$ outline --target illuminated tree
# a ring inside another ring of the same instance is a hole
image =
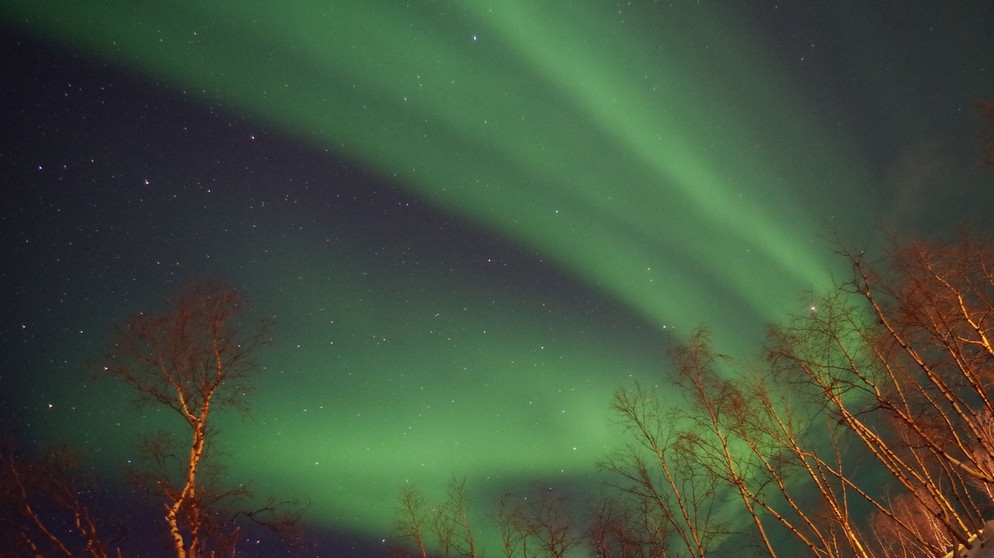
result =
[[[615,408],[633,441],[605,464],[620,480],[615,486],[640,514],[648,540],[662,539],[694,556],[706,556],[728,530],[726,515],[715,516],[715,499],[738,501],[739,515],[747,520],[763,554],[776,557],[780,551],[771,530],[785,531],[815,556],[873,556],[882,551],[871,537],[886,532],[919,555],[941,556],[950,544],[964,544],[992,512],[994,440],[989,392],[994,378],[994,349],[989,338],[994,303],[994,255],[982,243],[965,242],[955,247],[931,248],[917,244],[894,251],[886,275],[874,273],[854,256],[855,280],[788,325],[772,329],[768,351],[770,368],[738,365],[712,352],[703,330],[673,352],[674,374],[667,382],[671,407],[641,385],[615,392]],[[883,500],[879,486],[866,483],[866,458],[886,472],[901,496]],[[865,529],[865,511],[874,512],[873,529]]]
[[[16,453],[12,440],[2,439],[0,444],[0,540],[4,541],[0,556],[63,556],[70,557],[84,555],[94,558],[105,558],[109,556],[93,515],[88,497],[94,493],[93,483],[80,473],[80,459],[65,447],[54,448],[38,459],[26,459]]]
[[[622,548],[647,546],[656,556],[665,554],[673,536],[690,556],[705,557],[724,529],[714,516],[718,478],[695,466],[685,453],[688,448],[677,444],[678,432],[673,426],[684,418],[674,409],[668,408],[651,392],[636,383],[632,388],[616,390],[614,400],[614,408],[631,441],[602,464],[603,468],[616,476],[612,486],[619,492],[619,501],[626,503],[619,510],[634,509],[639,517],[638,537],[625,528],[627,520],[612,528]],[[619,521],[619,513],[609,508],[608,523],[602,529]],[[635,544],[640,538],[644,543]]]
[[[949,246],[914,243],[893,248],[882,265],[870,266],[860,254],[849,254],[855,271],[853,281],[810,315],[772,333],[771,359],[784,376],[794,377],[821,392],[827,411],[856,438],[906,496],[894,498],[894,510],[880,505],[875,526],[898,524],[908,540],[925,550],[925,555],[941,556],[947,543],[963,544],[982,527],[992,512],[991,489],[994,479],[994,439],[989,428],[994,407],[990,396],[994,375],[994,253],[988,245],[971,239]]]
[[[745,365],[713,352],[704,329],[672,352],[673,372],[654,390],[638,384],[615,391],[614,407],[628,441],[600,465],[612,476],[608,496],[592,508],[584,535],[591,551],[602,558],[680,555],[703,557],[731,548],[741,552],[745,533],[753,538],[756,553],[773,557],[804,554],[823,558],[945,556],[949,548],[967,544],[994,516],[994,310],[994,249],[983,243],[969,239],[952,246],[916,243],[895,247],[879,265],[870,266],[860,254],[848,254],[854,269],[853,279],[782,326],[771,328],[763,360]],[[529,501],[506,495],[498,500],[496,518],[506,557],[561,556],[580,543],[567,504],[546,493]],[[446,553],[465,511],[441,513],[436,535]]]
[[[250,391],[249,380],[259,369],[253,358],[257,350],[269,344],[267,322],[261,321],[251,330],[243,330],[239,321],[245,312],[244,300],[225,283],[192,284],[174,298],[167,310],[159,314],[139,314],[125,323],[108,349],[104,371],[122,380],[137,392],[142,402],[171,409],[183,420],[181,429],[146,436],[143,442],[144,453],[153,466],[147,477],[163,505],[163,518],[173,550],[179,558],[194,558],[207,555],[234,554],[239,519],[248,519],[281,529],[290,528],[300,515],[295,509],[283,514],[280,503],[272,499],[253,511],[232,513],[224,504],[249,495],[244,484],[225,489],[216,483],[217,475],[207,458],[212,440],[211,418],[217,409],[231,407],[244,412]],[[172,442],[178,435],[182,449],[174,453]]]
[[[945,556],[945,550],[953,545],[952,539],[942,522],[938,521],[931,511],[932,506],[922,503],[928,499],[905,493],[899,495],[887,504],[891,514],[876,513],[870,518],[869,527],[874,538],[880,556],[887,558],[911,558],[927,556]]]
[[[699,329],[686,344],[672,351],[676,374],[668,382],[668,399],[678,404],[664,403],[656,394],[639,386],[615,392],[615,407],[634,442],[621,450],[605,466],[615,475],[619,496],[630,501],[629,508],[638,511],[646,538],[653,542],[658,556],[670,548],[680,548],[691,556],[711,556],[729,537],[751,532],[761,554],[777,557],[779,538],[770,533],[785,531],[815,556],[868,556],[865,543],[855,527],[848,500],[862,497],[844,471],[837,439],[824,435],[813,441],[808,435],[822,405],[808,401],[795,389],[780,390],[774,377],[751,367],[734,366],[728,358],[711,352],[706,332]]]

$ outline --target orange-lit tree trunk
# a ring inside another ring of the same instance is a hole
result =
[[[776,513],[759,499],[751,473],[756,466],[750,455],[741,453],[733,445],[736,441],[735,426],[728,421],[746,414],[748,402],[733,381],[720,376],[714,365],[722,357],[711,352],[705,330],[699,330],[692,337],[691,342],[674,352],[678,383],[687,395],[692,409],[689,416],[695,424],[694,428],[684,431],[681,435],[682,440],[688,447],[686,454],[700,464],[710,473],[725,481],[740,498],[762,546],[771,558],[777,555],[756,505]]]
[[[166,311],[160,314],[141,314],[127,323],[110,348],[105,370],[122,379],[137,391],[142,400],[170,408],[180,415],[187,429],[189,443],[187,456],[180,472],[161,471],[155,481],[165,501],[164,521],[177,558],[198,558],[210,551],[205,536],[216,529],[207,525],[211,515],[206,508],[224,495],[206,498],[208,487],[201,482],[199,474],[209,446],[210,416],[216,406],[229,406],[245,410],[245,396],[251,391],[246,380],[258,369],[252,358],[254,351],[268,343],[264,321],[251,331],[243,333],[238,322],[244,311],[244,302],[231,287],[222,283],[189,286],[176,297]]]
[[[982,242],[967,240],[951,246],[932,246],[920,243],[895,247],[881,267],[868,265],[860,254],[850,254],[855,272],[850,288],[831,297],[813,314],[774,331],[771,355],[776,365],[820,390],[830,410],[917,504],[901,500],[903,508],[931,515],[927,521],[940,524],[953,541],[962,544],[984,524],[984,510],[991,509],[990,487],[994,481],[994,441],[989,434],[994,375],[994,252]],[[903,531],[923,548],[936,546],[911,525]]]
[[[199,517],[201,512],[198,499],[197,471],[203,456],[206,443],[206,422],[210,407],[210,398],[202,403],[199,415],[185,414],[192,431],[192,440],[182,487],[179,492],[170,495],[171,501],[167,502],[165,518],[178,558],[199,557],[200,527]],[[183,512],[189,515],[188,527],[189,533],[188,541],[184,539],[183,530],[180,519]]]
[[[635,441],[607,464],[625,480],[622,491],[641,503],[653,502],[692,556],[699,556],[707,525],[696,520],[694,498],[687,498],[685,483],[703,473],[736,494],[766,554],[778,553],[766,528],[778,522],[816,557],[871,556],[882,546],[871,541],[873,531],[860,528],[863,518],[852,510],[868,506],[877,516],[873,529],[902,533],[901,548],[940,556],[948,544],[963,544],[984,525],[994,507],[994,251],[984,243],[966,241],[954,246],[909,245],[893,250],[882,273],[865,264],[860,255],[853,254],[854,280],[790,323],[771,330],[768,346],[769,371],[717,370],[721,357],[712,353],[705,335],[698,333],[675,353],[677,394],[674,411],[663,421],[662,402],[641,391],[616,391],[615,407]],[[859,443],[847,451],[858,451],[891,478],[886,488],[861,486],[845,451],[849,439]],[[694,463],[696,470],[682,475],[672,473],[673,463]]]
[[[796,323],[785,336],[786,329],[774,332],[774,357],[781,377],[794,376],[800,383],[808,382],[820,392],[823,403],[836,418],[837,423],[853,435],[904,490],[921,495],[929,494],[929,501],[942,507],[932,512],[952,530],[963,535],[968,531],[952,503],[928,474],[912,456],[893,430],[884,431],[880,411],[888,407],[895,408],[895,404],[884,397],[885,387],[880,384],[879,368],[872,364],[872,349],[867,353],[867,341],[872,326],[855,310],[837,301],[826,301],[818,308],[818,316],[811,316],[799,330]],[[878,505],[878,510],[884,511],[886,506]]]
[[[820,391],[812,401],[790,389],[790,379],[732,365],[728,359],[712,353],[704,331],[692,335],[690,342],[672,353],[676,367],[676,411],[667,413],[668,421],[655,420],[663,403],[636,387],[634,396],[623,390],[616,393],[616,409],[622,412],[623,423],[653,455],[662,456],[653,466],[661,469],[663,482],[653,482],[646,472],[646,461],[615,459],[609,469],[628,479],[628,493],[643,500],[656,501],[669,510],[668,520],[692,556],[703,556],[709,544],[694,547],[695,541],[708,542],[729,531],[719,521],[702,521],[698,510],[716,507],[714,500],[726,492],[735,495],[742,511],[731,515],[746,518],[765,554],[773,557],[781,553],[769,531],[775,524],[794,537],[815,557],[871,557],[872,551],[856,525],[851,500],[863,500],[876,508],[883,505],[857,486],[844,467],[839,440],[831,434]],[[708,501],[688,497],[686,486],[709,484]],[[811,425],[826,424],[826,428],[813,433]],[[675,473],[669,464],[678,463],[683,469]],[[719,371],[719,362],[728,365]],[[631,446],[622,455],[632,454]]]

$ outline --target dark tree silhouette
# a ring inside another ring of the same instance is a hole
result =
[[[431,505],[427,504],[421,492],[413,486],[406,486],[402,489],[400,503],[395,513],[394,532],[403,540],[417,547],[413,550],[401,548],[395,549],[399,555],[416,555],[425,558],[431,555],[446,557],[454,555],[476,558],[478,554],[475,537],[468,518],[468,498],[464,479],[454,479],[448,484],[445,501]]]
[[[629,492],[623,496],[605,495],[595,502],[590,510],[590,518],[584,536],[591,551],[597,558],[650,558],[666,555],[666,532],[647,522],[653,515],[644,507],[655,505],[654,500],[642,498],[632,498]],[[633,506],[643,506],[638,509]]]
[[[539,556],[554,558],[563,558],[573,549],[578,547],[584,542],[585,534],[578,527],[577,518],[574,517],[570,500],[566,497],[558,496],[552,488],[543,488],[527,497],[505,493],[496,500],[496,513],[495,518],[503,544],[503,554],[508,558],[519,557],[524,558]]]

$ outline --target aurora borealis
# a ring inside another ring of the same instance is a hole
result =
[[[259,491],[310,498],[309,525],[375,541],[387,538],[399,487],[410,481],[430,492],[459,475],[484,506],[492,493],[540,482],[576,486],[596,482],[596,462],[613,443],[610,392],[633,377],[665,385],[665,347],[706,323],[722,352],[755,351],[765,324],[804,308],[805,293],[828,289],[837,270],[828,235],[870,246],[883,227],[911,233],[940,233],[990,212],[989,174],[979,167],[977,101],[993,97],[994,10],[979,1],[935,10],[895,3],[879,8],[655,2],[361,2],[212,3],[34,2],[16,0],[1,8],[4,112],[0,161],[5,170],[0,206],[4,244],[1,396],[4,428],[29,444],[57,437],[73,440],[109,475],[133,450],[133,433],[157,417],[136,420],[127,395],[85,368],[122,316],[156,308],[161,298],[191,280],[220,277],[237,284],[259,314],[276,316],[275,347],[265,353],[249,420],[223,416],[222,432],[233,475],[253,480]]]

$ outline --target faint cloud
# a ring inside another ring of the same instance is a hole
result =
[[[982,204],[990,201],[991,177],[989,169],[986,176],[974,161],[942,149],[937,143],[921,143],[905,148],[883,172],[884,209],[882,215],[885,226],[919,235],[930,235],[937,232],[961,227],[977,219],[985,219],[977,211]]]

